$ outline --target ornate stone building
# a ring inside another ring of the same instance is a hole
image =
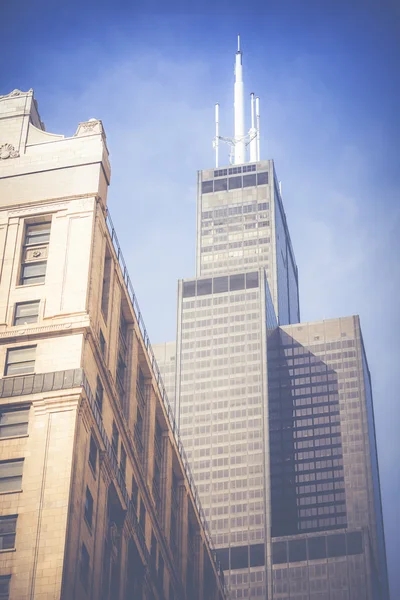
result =
[[[106,204],[110,173],[105,134],[100,120],[81,123],[71,138],[45,132],[32,91],[15,91],[0,99],[0,398],[0,598],[15,600],[95,599],[220,600],[226,598],[223,582],[194,484]]]

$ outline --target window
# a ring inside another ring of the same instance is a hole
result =
[[[126,452],[124,447],[121,442],[121,446],[120,465],[120,471],[123,478],[125,481],[126,475],[126,463],[127,457]]]
[[[114,421],[113,423],[112,430],[112,448],[114,452],[116,457],[118,457],[119,434],[119,433],[116,425]]]
[[[21,490],[22,481],[23,459],[19,460],[0,462],[0,492],[19,491]]]
[[[145,534],[146,513],[146,509],[142,499],[140,505],[140,512],[139,523],[143,533]]]
[[[210,181],[203,181],[202,184],[202,193],[208,193],[213,192],[213,180],[208,180]]]
[[[328,557],[346,556],[346,547],[345,534],[335,534],[327,537],[328,547]]]
[[[16,530],[17,516],[12,516],[0,517],[0,550],[15,549],[15,544]]]
[[[15,307],[14,320],[13,325],[17,326],[32,323],[36,323],[38,320],[39,308],[40,300],[36,300],[29,302],[17,303]]]
[[[287,562],[287,546],[286,542],[273,542],[272,546],[273,560],[273,564],[282,564]]]
[[[265,544],[257,544],[253,545],[250,545],[250,567],[253,567],[262,566],[265,564],[264,545]]]
[[[3,576],[0,576],[0,600],[8,600],[9,598],[9,582],[10,584],[11,575],[7,575]]]
[[[191,297],[196,295],[196,281],[192,281],[188,282],[183,282],[183,297]]]
[[[40,283],[44,283],[45,279],[51,223],[45,222],[43,223],[35,223],[26,225],[21,267],[20,285],[28,285]]]
[[[89,463],[94,472],[96,472],[98,450],[96,442],[92,434],[90,440],[89,459]]]
[[[103,334],[101,330],[100,331],[100,336],[99,334],[100,342],[100,348],[103,358],[105,358],[106,348],[106,342]]]
[[[157,541],[155,536],[153,532],[152,532],[151,536],[150,555],[151,561],[155,568],[156,563],[157,547]]]
[[[86,591],[88,588],[89,583],[90,567],[90,557],[86,547],[84,543],[82,543],[81,551],[80,572],[80,577],[83,585]]]
[[[107,246],[106,253],[104,262],[103,281],[101,303],[101,309],[106,322],[107,321],[109,301],[110,292],[111,274],[112,258],[109,250]]]
[[[213,289],[214,293],[220,293],[229,291],[229,286],[228,277],[226,276],[220,276],[222,277],[217,277],[213,279]]]
[[[93,498],[90,491],[88,487],[86,489],[86,494],[84,510],[84,516],[86,521],[90,528],[92,527],[93,511]]]
[[[100,379],[98,375],[97,377],[96,386],[96,391],[95,400],[100,413],[102,412],[103,400],[104,390]]]
[[[20,375],[34,372],[35,360],[35,354],[36,346],[30,346],[26,347],[9,349],[7,353],[5,369],[5,375]]]
[[[26,435],[28,430],[29,408],[22,408],[24,409],[10,410],[0,410],[0,438],[3,438],[15,436]]]
[[[230,291],[235,291],[239,290],[244,289],[245,285],[245,275],[243,274],[239,274],[235,275],[231,275],[230,278]]]
[[[363,551],[362,531],[356,531],[354,532],[350,532],[346,534],[347,542],[347,554],[350,555],[361,554]]]
[[[197,283],[197,295],[204,295],[211,294],[212,292],[212,279],[207,279],[203,280],[198,280]]]
[[[133,475],[132,478],[132,490],[131,499],[132,503],[134,506],[135,512],[137,511],[138,495],[138,485]]]
[[[231,177],[228,179],[229,187],[230,190],[235,189],[241,188],[242,186],[242,178],[241,176],[237,176],[235,177]]]
[[[243,187],[246,187],[255,186],[257,182],[256,178],[256,174],[252,174],[250,175],[244,175],[243,178]]]
[[[214,181],[214,192],[227,190],[227,179],[225,178],[223,179],[219,179]]]
[[[320,536],[316,537],[312,537],[308,538],[307,542],[308,548],[308,556],[309,560],[315,559],[326,558],[326,536]]]
[[[298,539],[294,540],[289,540],[289,562],[294,562],[303,561],[307,560],[306,545],[306,539]]]
[[[259,287],[258,276],[259,276],[258,272],[254,272],[250,273],[246,273],[246,289],[255,288]]]
[[[231,547],[230,554],[231,565],[231,569],[240,569],[248,567],[248,546],[242,546],[238,547]]]
[[[257,185],[269,184],[268,183],[268,172],[262,172],[257,174]]]

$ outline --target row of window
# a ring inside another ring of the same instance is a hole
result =
[[[203,181],[201,189],[202,194],[231,190],[268,184],[268,172],[261,172],[256,174],[242,175],[231,176],[231,177],[212,180]]]
[[[251,172],[255,172],[256,170],[256,164],[246,164],[248,165],[238,166],[216,170],[214,170],[214,177],[219,177],[233,174]]]
[[[363,539],[361,531],[353,531],[355,532],[339,533],[286,541],[279,541],[273,542],[272,547],[273,563],[278,564],[334,557],[359,554],[363,553]]]
[[[253,273],[239,274],[211,278],[185,282],[183,284],[183,298],[184,298],[215,293],[222,293],[230,291],[236,291],[246,289],[257,288],[259,285],[258,271]]]

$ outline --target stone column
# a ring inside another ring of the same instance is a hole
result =
[[[167,539],[169,539],[170,535],[171,512],[172,494],[172,449],[169,437],[169,431],[164,431],[162,439],[162,454],[161,477],[161,514],[162,526]]]
[[[178,541],[179,563],[183,585],[185,588],[186,582],[187,561],[188,545],[188,496],[184,482],[181,482],[178,487],[178,521],[177,525],[178,535]]]

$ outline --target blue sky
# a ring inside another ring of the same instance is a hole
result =
[[[398,3],[385,0],[379,2],[283,1],[275,3],[204,2],[195,9],[189,3],[64,2],[3,2],[0,29],[3,50],[0,60],[0,93],[33,87],[47,131],[73,135],[79,122],[94,117],[104,120],[113,171],[108,203],[153,342],[174,339],[177,278],[194,276],[195,244],[195,190],[197,169],[213,166],[212,138],[214,102],[221,102],[221,133],[232,136],[232,87],[236,33],[242,33],[246,92],[255,91],[261,98],[261,158],[273,158],[283,186],[283,196],[299,270],[302,320],[314,320],[356,313],[360,315],[373,381],[388,556],[393,600],[400,598],[400,507],[399,442],[400,404],[396,387],[400,361],[398,337],[400,330],[398,302],[399,290],[400,164],[398,142],[400,136],[399,107],[400,11]]]

